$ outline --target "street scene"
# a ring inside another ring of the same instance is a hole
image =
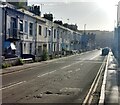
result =
[[[47,104],[66,105],[64,104],[72,105],[70,104],[91,105],[93,104],[98,105],[107,105],[114,104],[119,105],[120,103],[120,49],[119,43],[120,37],[120,2],[117,0],[108,2],[108,0],[102,1],[92,1],[88,2],[78,1],[59,1],[61,2],[50,0],[41,1],[33,0],[0,0],[0,22],[1,26],[0,31],[0,81],[0,104],[5,105],[16,105],[39,104],[37,105]],[[106,9],[107,3],[108,5]]]
[[[99,69],[102,64],[104,57],[100,57],[100,52],[101,51],[98,50],[90,52],[81,55],[77,55],[70,57],[51,62],[46,62],[45,64],[36,66],[36,67],[26,69],[18,72],[14,72],[9,74],[5,74],[2,76],[3,80],[3,103],[6,102],[10,102],[14,103],[19,102],[33,102],[38,103],[42,102],[53,103],[64,103],[68,102],[70,103],[77,102],[82,103],[84,97],[89,89],[91,84],[97,73]],[[25,75],[30,75],[28,76]]]

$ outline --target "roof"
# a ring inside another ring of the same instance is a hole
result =
[[[25,14],[31,17],[39,20],[43,22],[45,22],[47,21],[43,18],[32,13],[27,10],[23,9],[18,9],[18,11],[20,11]]]

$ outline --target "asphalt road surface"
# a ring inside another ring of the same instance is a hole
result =
[[[82,54],[77,54],[71,57],[66,58],[55,61],[50,62],[48,61],[41,65],[32,68],[28,68],[28,69],[3,75],[2,78],[3,86],[0,90],[1,92],[2,90],[2,99],[3,103],[82,103],[97,73],[104,59],[104,58],[101,54],[101,50],[93,50],[95,51],[86,52]]]

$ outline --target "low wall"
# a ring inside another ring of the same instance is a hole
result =
[[[17,57],[15,58],[3,59],[2,60],[2,64],[3,68],[13,66],[18,65],[19,61],[19,58]]]

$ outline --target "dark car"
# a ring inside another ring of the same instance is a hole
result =
[[[102,51],[102,56],[104,56],[108,55],[108,54],[110,50],[107,46],[106,48],[103,48]]]
[[[13,54],[6,54],[4,55],[5,59],[14,58],[19,57],[17,55]]]

